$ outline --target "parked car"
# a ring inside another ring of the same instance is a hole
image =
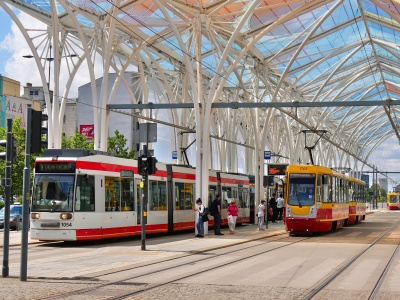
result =
[[[14,229],[21,230],[22,226],[22,205],[20,204],[12,204],[14,205],[10,205],[10,229]],[[0,228],[4,228],[4,206],[0,211]]]

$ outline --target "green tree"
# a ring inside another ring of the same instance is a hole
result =
[[[66,138],[64,135],[62,138],[62,149],[94,149],[94,143],[93,139],[92,141],[88,143],[87,141],[87,137],[77,132],[75,136],[70,136],[72,137]]]
[[[373,184],[370,188],[366,189],[366,200],[367,198],[368,202],[372,202],[372,200],[375,194],[375,191],[377,191],[377,203],[386,203],[387,191],[380,187],[379,185]]]
[[[132,148],[129,152],[129,148],[126,145],[127,139],[117,130],[113,133],[116,135],[112,137],[108,137],[108,148],[107,152],[114,153],[116,157],[134,159],[135,157],[134,155],[135,149]]]
[[[115,157],[128,158],[134,159],[134,155],[135,149],[130,150],[126,145],[127,140],[123,134],[116,130],[114,136],[108,137],[108,147],[107,152],[114,153]],[[86,136],[76,133],[76,135],[68,138],[64,137],[62,139],[62,149],[94,149],[94,142],[93,140],[88,144]]]
[[[25,140],[26,130],[21,127],[21,118],[18,118],[13,121],[12,131],[15,139],[16,145],[16,162],[12,164],[12,172],[11,179],[12,183],[11,190],[11,195],[22,195],[23,187],[23,170],[25,166]],[[5,178],[5,168],[6,164],[5,161],[0,161],[0,177]],[[33,170],[34,164],[37,155],[31,155],[30,160],[30,169]],[[0,128],[0,139],[6,139],[6,128]],[[5,195],[4,187],[0,187],[0,194]],[[31,171],[31,181],[33,176]]]

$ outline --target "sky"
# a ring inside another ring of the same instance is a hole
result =
[[[21,56],[31,54],[28,45],[18,28],[14,23],[11,18],[1,7],[0,9],[0,18],[1,22],[0,31],[0,74],[20,82],[24,85],[29,82],[37,86],[42,85],[34,59],[26,59]],[[399,174],[388,174],[389,179],[389,190],[391,190],[393,185],[400,184],[400,145],[395,135],[386,141],[374,151],[369,160],[369,162],[376,165],[380,171],[393,172],[399,172]],[[69,97],[74,98],[78,96],[78,87],[84,83],[89,82],[86,72],[79,72],[81,75],[73,82]],[[42,24],[29,16],[14,9],[20,21],[24,24],[29,24],[29,28],[41,28],[45,29]],[[66,82],[66,76],[61,77],[61,85]]]

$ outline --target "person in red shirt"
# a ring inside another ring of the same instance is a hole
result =
[[[233,234],[235,234],[235,231],[234,233],[237,218],[238,214],[238,207],[236,206],[236,202],[235,200],[231,200],[230,204],[228,207],[227,211],[228,219],[228,223],[230,232],[228,233]]]

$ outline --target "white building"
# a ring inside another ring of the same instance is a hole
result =
[[[66,104],[65,111],[63,118],[63,133],[66,137],[75,136],[78,130],[77,126],[77,122],[76,103],[77,99],[68,99]],[[35,110],[41,109],[44,113],[48,113],[46,111],[45,104],[44,91],[43,87],[39,86],[34,87],[31,83],[27,83],[24,89],[24,97],[30,99],[34,100],[35,102],[40,103],[40,107],[35,108]],[[49,92],[51,93],[50,97],[52,100],[52,91]]]
[[[388,179],[386,178],[379,178],[378,181],[379,179],[379,184],[381,188],[382,188],[386,191],[388,191]]]

